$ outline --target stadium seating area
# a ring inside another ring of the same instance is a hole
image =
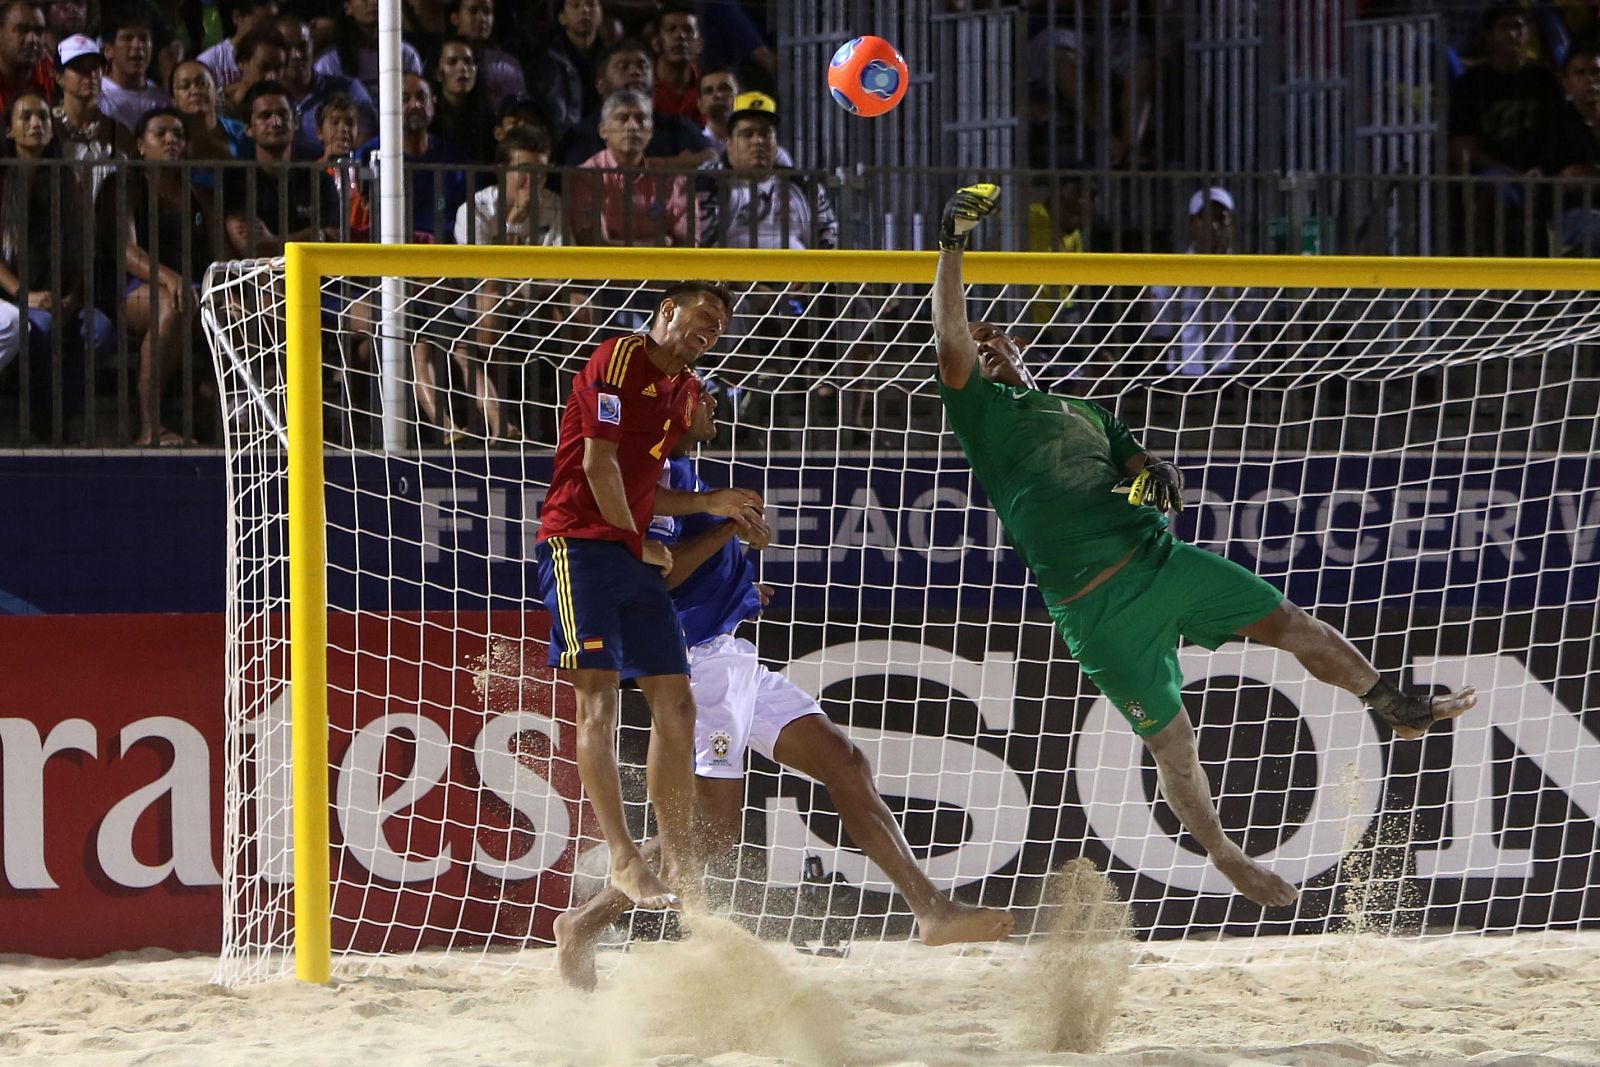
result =
[[[376,239],[377,77],[375,0],[53,0],[0,6],[0,98],[6,135],[0,146],[0,447],[215,444],[215,400],[196,296],[210,263],[279,254],[287,240]],[[994,163],[1013,172],[1013,214],[997,231],[1000,246],[1055,251],[1417,251],[1383,239],[1394,218],[1426,213],[1440,239],[1424,251],[1585,255],[1600,237],[1600,215],[1588,186],[1600,166],[1600,63],[1589,4],[1423,5],[1449,106],[1420,135],[1439,147],[1426,173],[1340,157],[1345,175],[1305,176],[1271,153],[1219,154],[1195,139],[1196,111],[1226,103],[1204,92],[1203,40],[1185,52],[1184,34],[1213,14],[1246,9],[1224,0],[1140,4],[949,1],[932,5],[949,20],[973,9],[1014,15],[1023,45],[1001,60],[1020,76],[1018,158]],[[406,0],[401,99],[408,215],[401,229],[419,242],[822,248],[880,246],[870,185],[915,184],[910,172],[846,180],[843,159],[817,160],[801,122],[786,123],[785,91],[798,84],[764,3],[724,0]],[[1327,43],[1341,37],[1339,24],[1297,26],[1292,2],[1274,25],[1251,31]],[[1341,14],[1348,27],[1416,16],[1414,6],[1358,3]],[[1317,73],[1282,69],[1283,85]],[[791,169],[794,158],[812,159],[820,169]]]

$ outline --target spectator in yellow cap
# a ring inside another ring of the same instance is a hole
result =
[[[805,184],[788,173],[792,168],[778,142],[779,119],[775,100],[762,92],[748,92],[738,95],[728,121],[728,145],[722,157],[702,169],[698,196],[699,242],[702,246],[803,249],[837,247],[837,216],[824,188],[819,184]]]

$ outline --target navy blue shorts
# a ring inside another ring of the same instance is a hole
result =
[[[622,678],[689,674],[685,640],[679,619],[659,569],[644,563],[620,542],[553,537],[536,544],[536,557],[540,594],[552,617],[548,665],[566,669],[599,669],[619,671]]]

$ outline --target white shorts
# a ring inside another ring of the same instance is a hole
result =
[[[697,708],[695,738],[695,774],[702,777],[735,779],[744,777],[747,746],[770,759],[779,734],[788,724],[807,715],[824,714],[814,699],[783,676],[762,666],[753,643],[724,634],[689,650],[690,684]]]

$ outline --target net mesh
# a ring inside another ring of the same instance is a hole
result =
[[[1232,893],[1160,800],[1151,759],[1068,657],[945,424],[935,382],[927,282],[798,284],[744,283],[725,341],[697,368],[724,386],[720,437],[699,454],[703,480],[762,490],[778,537],[759,565],[776,598],[749,636],[767,664],[813,695],[864,751],[918,858],[942,891],[1016,911],[1020,936],[1031,936],[1049,870],[1082,854],[1112,873],[1145,939],[1362,930],[1390,933],[1531,930],[1599,921],[1600,703],[1594,676],[1600,501],[1595,468],[1600,298],[1595,292],[979,285],[968,309],[1020,336],[1040,386],[1111,405],[1150,451],[1177,460],[1189,480],[1178,536],[1241,562],[1346,634],[1389,678],[1417,688],[1479,686],[1480,709],[1420,744],[1396,745],[1350,695],[1312,681],[1291,657],[1251,643],[1181,650],[1186,702],[1223,822],[1233,838],[1302,890],[1296,907],[1265,911]],[[571,691],[548,671],[532,551],[562,399],[594,343],[646,327],[662,284],[619,280],[408,279],[403,316],[378,331],[379,279],[332,277],[323,282],[334,946],[342,969],[368,956],[447,948],[499,962],[549,940],[552,917],[602,884],[606,862],[576,780]],[[292,939],[282,261],[213,266],[203,300],[226,412],[230,505],[225,980],[241,983],[288,973]],[[712,894],[759,934],[824,954],[913,932],[908,906],[846,836],[825,789],[752,753],[739,861]],[[383,452],[378,377],[382,331],[402,339],[406,449]],[[626,694],[619,747],[633,828],[648,833],[642,770],[648,718],[636,694]],[[635,914],[627,933],[655,936],[659,920]]]

